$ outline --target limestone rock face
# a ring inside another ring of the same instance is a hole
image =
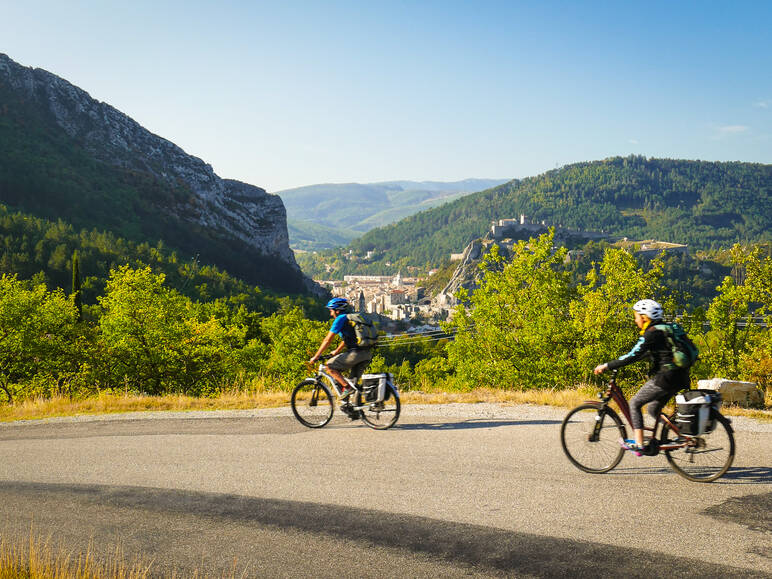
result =
[[[55,122],[70,137],[98,160],[134,171],[146,173],[176,189],[188,191],[186,199],[171,206],[159,203],[159,209],[183,221],[215,230],[218,235],[236,238],[258,253],[280,260],[302,276],[289,246],[285,209],[281,198],[255,186],[233,180],[222,179],[215,174],[211,166],[200,159],[188,154],[175,144],[148,131],[131,118],[109,105],[92,99],[88,93],[65,80],[44,70],[24,67],[0,53],[0,83],[8,85],[18,93],[46,108]],[[309,289],[313,288],[309,280],[305,280]]]
[[[471,292],[477,288],[480,276],[480,272],[478,267],[484,253],[484,249],[486,245],[486,239],[476,239],[469,243],[463,252],[460,262],[447,285],[443,289],[433,300],[435,306],[452,306],[456,304],[456,300],[454,295],[459,289],[463,288]]]

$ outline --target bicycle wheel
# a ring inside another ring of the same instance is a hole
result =
[[[363,399],[363,395],[361,391],[357,393],[356,402],[356,406],[366,406],[360,410],[360,416],[365,423],[372,428],[377,429],[388,429],[396,423],[399,417],[401,409],[401,405],[398,393],[391,384],[387,384],[387,393],[384,401],[377,403],[366,403]]]
[[[320,428],[324,426],[331,420],[334,410],[333,398],[328,387],[318,380],[309,378],[303,381],[294,388],[291,398],[291,405],[294,415],[301,424],[310,428]]]
[[[561,443],[565,454],[574,466],[588,473],[603,473],[609,471],[619,464],[625,451],[619,444],[619,438],[626,438],[625,428],[617,414],[609,408],[601,408],[597,405],[588,403],[576,407],[567,414],[561,426]],[[600,427],[596,430],[598,422]]]
[[[716,424],[713,432],[694,437],[685,437],[693,443],[685,447],[664,451],[670,466],[681,476],[691,481],[698,482],[710,482],[724,475],[732,464],[735,452],[735,443],[731,426],[728,420],[722,414],[715,414]],[[661,440],[666,442],[670,433],[670,425],[664,424]]]

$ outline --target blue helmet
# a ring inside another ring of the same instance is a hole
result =
[[[349,302],[344,298],[337,297],[332,299],[327,303],[325,307],[332,310],[339,311],[347,309],[349,306]]]

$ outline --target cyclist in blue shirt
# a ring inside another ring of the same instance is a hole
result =
[[[354,326],[348,319],[346,314],[350,308],[349,302],[344,298],[333,298],[326,305],[334,320],[328,333],[322,342],[314,356],[310,359],[310,363],[314,364],[337,336],[342,339],[341,343],[336,347],[326,365],[328,372],[338,383],[341,387],[341,400],[346,398],[355,390],[343,376],[342,371],[350,371],[350,376],[355,384],[373,357],[371,349],[358,346]]]

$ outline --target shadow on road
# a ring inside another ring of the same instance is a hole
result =
[[[733,467],[719,479],[710,483],[714,485],[725,484],[772,484],[772,468],[766,467]],[[677,474],[672,469],[666,466],[643,466],[639,467],[635,466],[620,467],[603,475],[605,476],[626,475],[652,475]]]
[[[754,531],[765,533],[772,533],[772,492],[760,494],[753,494],[740,497],[732,497],[720,504],[705,509],[704,513],[716,519],[728,521],[742,525]],[[772,555],[772,545],[770,543],[767,556]]]
[[[403,430],[457,430],[466,429],[489,428],[507,426],[546,425],[561,424],[560,420],[501,420],[479,419],[472,419],[456,422],[435,422],[398,424],[396,428]]]
[[[300,532],[330,537],[333,541],[344,540],[360,545],[364,554],[370,545],[396,549],[403,553],[430,557],[453,564],[471,565],[477,571],[541,577],[565,576],[580,577],[761,577],[769,576],[750,569],[743,569],[629,547],[621,547],[588,541],[552,537],[418,516],[354,507],[170,489],[120,486],[50,484],[44,483],[0,482],[0,506],[12,504],[14,500],[37,501],[67,505],[67,509],[103,509],[109,513],[130,515],[140,529],[143,520],[150,520],[165,533],[147,545],[158,551],[144,554],[163,562],[165,541],[190,540],[191,531],[205,519],[224,528],[234,525]],[[36,526],[44,524],[45,516],[37,515]],[[115,516],[105,524],[114,524]]]
[[[730,468],[728,472],[720,479],[715,483],[732,483],[755,484],[772,484],[772,467],[740,467],[736,468]]]

